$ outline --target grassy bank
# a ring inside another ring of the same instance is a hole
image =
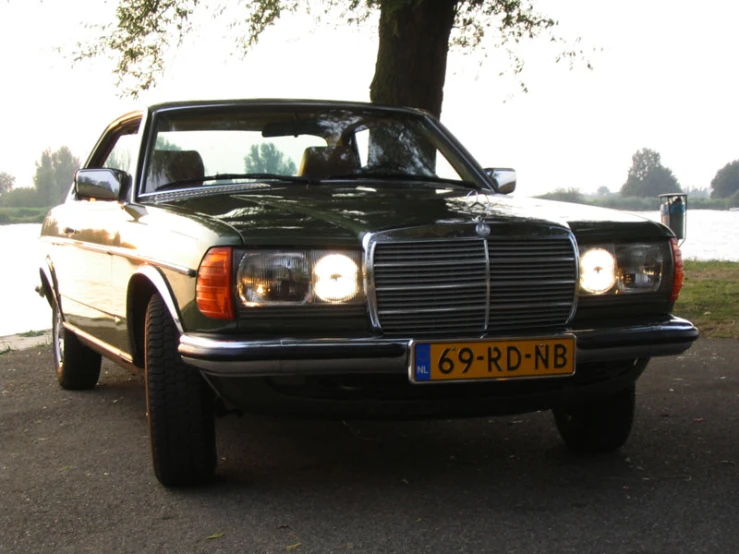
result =
[[[31,207],[17,208],[19,207],[0,207],[0,225],[7,224],[40,223],[42,223],[45,216],[49,209],[48,207],[35,208]]]
[[[712,261],[708,262],[686,261],[684,285],[674,311],[677,316],[688,319],[698,326],[703,337],[722,338],[739,338],[739,263]]]

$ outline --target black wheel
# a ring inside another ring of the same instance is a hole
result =
[[[88,347],[81,342],[75,333],[64,328],[63,323],[63,316],[57,304],[53,303],[52,330],[53,350],[57,379],[62,388],[70,390],[81,390],[94,388],[98,381],[101,367],[101,355]]]
[[[160,295],[156,294],[151,299],[147,308],[145,328],[145,350],[146,366],[145,371],[148,423],[154,470],[157,479],[165,486],[207,484],[213,477],[216,465],[214,397],[212,392],[196,369],[183,363],[178,352],[179,333]]]
[[[625,444],[631,431],[635,408],[635,384],[626,389],[608,396],[600,396],[587,402],[553,410],[556,424],[559,432],[566,445],[572,450],[582,453],[608,453],[616,450]]]

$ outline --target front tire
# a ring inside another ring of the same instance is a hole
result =
[[[559,408],[553,410],[556,425],[561,436],[568,448],[579,453],[601,454],[613,452],[625,444],[629,436],[633,423],[635,408],[635,385],[631,384],[628,388],[607,396],[600,396],[575,405]]]
[[[75,333],[65,328],[63,324],[63,314],[55,301],[52,308],[52,334],[54,359],[57,379],[61,387],[68,390],[84,390],[94,388],[99,379],[102,358],[100,354],[92,350],[81,342]]]
[[[148,304],[145,328],[145,350],[146,366],[145,371],[148,423],[154,470],[157,479],[165,486],[192,485],[207,483],[213,479],[216,465],[214,402],[213,394],[198,371],[194,368],[185,364],[178,353],[179,333],[163,300],[159,294],[155,294]]]

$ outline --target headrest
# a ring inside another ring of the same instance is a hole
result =
[[[353,151],[348,146],[327,146],[325,147],[310,147],[305,150],[301,162],[298,175],[307,177],[320,179],[335,176],[350,174],[359,167],[358,161]]]
[[[200,154],[196,151],[191,150],[187,151],[159,150],[155,150],[153,154],[149,175],[149,181],[147,185],[147,191],[151,192],[156,190],[159,186],[178,181],[191,180],[201,180],[204,176],[204,165]]]

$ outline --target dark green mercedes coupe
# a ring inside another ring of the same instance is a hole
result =
[[[97,385],[102,355],[127,368],[143,370],[154,471],[161,484],[176,485],[208,482],[216,471],[215,416],[236,412],[280,413],[300,417],[387,418],[470,417],[551,409],[565,445],[581,452],[610,452],[622,446],[630,434],[635,408],[635,384],[651,357],[678,354],[688,349],[699,333],[691,323],[670,315],[684,276],[676,236],[665,226],[627,213],[514,197],[515,171],[505,168],[483,168],[439,121],[423,111],[358,103],[291,100],[236,100],[160,104],[119,118],[108,126],[76,178],[66,202],[50,211],[41,230],[45,251],[40,290],[52,307],[55,363],[59,382],[65,389],[89,389]]]

